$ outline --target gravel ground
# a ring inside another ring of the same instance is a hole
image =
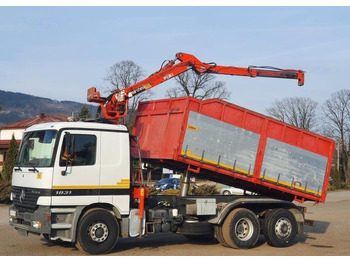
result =
[[[169,233],[159,234],[145,237],[141,239],[137,238],[133,239],[123,239],[119,241],[116,247],[108,256],[350,256],[350,191],[328,192],[327,201],[325,204],[314,205],[313,203],[304,203],[308,210],[306,215],[307,219],[317,220],[316,227],[305,227],[305,231],[306,235],[297,237],[298,242],[293,246],[286,248],[276,248],[268,246],[263,237],[260,238],[255,248],[247,250],[239,250],[223,247],[214,239],[210,241],[191,241],[180,235]],[[62,244],[56,245],[46,242],[42,236],[30,235],[27,237],[20,236],[13,228],[8,225],[8,206],[0,206],[0,256],[80,256],[85,255],[77,250],[73,244]]]

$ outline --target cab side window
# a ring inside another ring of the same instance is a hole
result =
[[[69,142],[66,136],[63,140],[61,151],[60,160],[60,166],[65,166],[67,165],[66,161],[68,161],[70,165],[77,166],[85,166],[94,165],[96,160],[96,136],[92,135],[88,135],[70,134],[69,137]],[[67,141],[69,144],[68,146],[66,145]]]

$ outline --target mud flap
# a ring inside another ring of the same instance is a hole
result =
[[[309,226],[315,227],[314,226],[316,225],[316,221],[312,220],[305,219],[304,224],[304,225]]]

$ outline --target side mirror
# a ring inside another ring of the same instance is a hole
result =
[[[63,176],[67,175],[68,166],[70,161],[71,156],[73,151],[72,148],[71,134],[69,132],[65,132],[64,140],[65,144],[64,152],[63,155],[60,156],[65,159],[66,163],[66,166],[64,171],[61,171],[61,175]]]

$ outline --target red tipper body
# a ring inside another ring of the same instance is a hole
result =
[[[190,97],[185,97],[174,99],[164,99],[139,103],[133,134],[138,136],[143,160],[152,163],[178,171],[190,170],[195,176],[244,189],[268,196],[301,202],[308,200],[319,202],[325,202],[335,143],[329,139],[235,105],[218,99],[200,100]],[[137,157],[137,152],[132,150],[132,155]]]

